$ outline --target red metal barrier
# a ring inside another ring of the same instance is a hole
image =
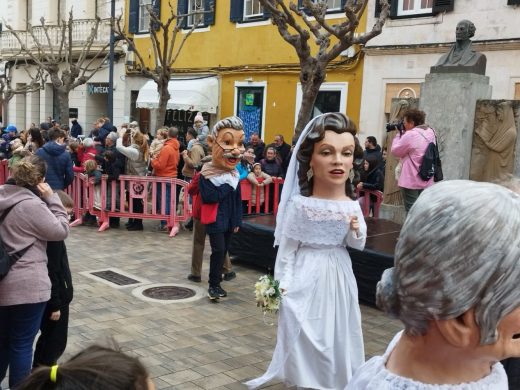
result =
[[[379,211],[383,198],[383,194],[381,191],[373,190],[362,190],[356,189],[356,192],[358,199],[363,198],[362,206],[362,210],[364,217],[370,217],[370,208],[371,202],[370,195],[376,196],[376,202],[373,203],[374,208],[373,209],[373,218],[379,218]]]
[[[0,185],[4,185],[7,180],[9,176],[8,161],[7,159],[4,159],[0,161]]]
[[[272,214],[276,215],[278,207],[280,194],[281,194],[281,187],[284,182],[284,179],[273,178],[273,182],[267,186],[261,187],[256,187],[256,196],[254,201],[252,195],[252,183],[245,179],[240,181],[242,202],[243,201],[247,202],[247,214],[258,213]],[[262,190],[264,197],[264,203],[262,208],[261,201],[261,194]],[[274,201],[270,202],[271,191],[273,193]]]
[[[179,179],[150,176],[145,177],[121,175],[118,180],[108,182],[108,175],[103,175],[100,184],[95,185],[93,180],[80,173],[76,181],[76,188],[75,209],[76,220],[74,226],[82,223],[81,218],[86,212],[96,216],[100,224],[99,232],[104,231],[109,228],[109,217],[116,217],[161,220],[166,221],[166,225],[170,230],[170,236],[175,236],[179,230],[179,223],[188,220],[191,215],[190,205],[186,198],[181,199],[182,193],[187,194],[187,182]],[[134,207],[138,202],[143,204],[143,212],[135,212]],[[168,195],[170,210],[167,214],[167,199]],[[177,191],[181,192],[177,203]]]

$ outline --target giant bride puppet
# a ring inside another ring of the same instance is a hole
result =
[[[248,388],[256,388],[276,377],[289,385],[318,389],[344,389],[356,368],[364,362],[364,354],[357,286],[352,269],[350,257],[345,246],[362,249],[365,243],[366,227],[359,204],[352,199],[352,188],[349,177],[353,164],[356,127],[350,119],[339,113],[327,113],[314,118],[303,131],[296,145],[289,165],[278,211],[275,235],[275,244],[279,245],[275,269],[275,277],[286,292],[281,307],[278,325],[277,342],[272,360],[266,373],[262,377],[247,382]]]

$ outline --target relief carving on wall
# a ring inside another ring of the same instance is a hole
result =
[[[515,161],[515,150],[518,132],[516,119],[520,113],[520,105],[518,101],[483,100],[477,102],[470,169],[470,180],[485,181],[490,182],[502,179],[513,173]]]

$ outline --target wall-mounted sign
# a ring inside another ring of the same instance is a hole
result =
[[[69,117],[70,119],[75,118],[77,119],[78,117],[78,108],[69,108]]]
[[[88,83],[87,86],[87,90],[89,95],[96,94],[108,94],[109,90],[109,84],[107,83]]]
[[[254,94],[252,93],[249,93],[245,94],[245,105],[248,106],[253,106],[254,104]]]

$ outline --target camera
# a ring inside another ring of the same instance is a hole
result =
[[[386,131],[389,132],[394,130],[398,130],[401,133],[405,130],[403,121],[398,121],[400,122],[387,123],[385,127],[386,127]]]

